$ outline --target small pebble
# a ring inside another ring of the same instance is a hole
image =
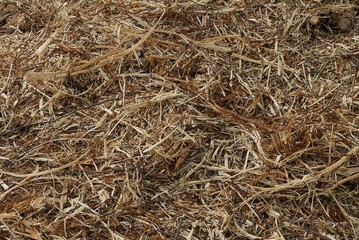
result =
[[[349,18],[345,17],[341,17],[343,18],[339,18],[338,23],[337,21],[338,26],[341,31],[348,31],[352,26],[352,22]]]

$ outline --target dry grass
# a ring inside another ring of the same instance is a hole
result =
[[[359,48],[358,1],[222,0],[180,1],[88,1],[2,0],[0,7],[0,144],[0,239],[7,239],[323,239],[359,239],[359,81]]]

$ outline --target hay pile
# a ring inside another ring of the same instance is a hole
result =
[[[177,1],[91,1],[1,0],[0,12],[0,239],[292,239],[359,239],[359,114],[359,50],[358,1],[225,0]]]

